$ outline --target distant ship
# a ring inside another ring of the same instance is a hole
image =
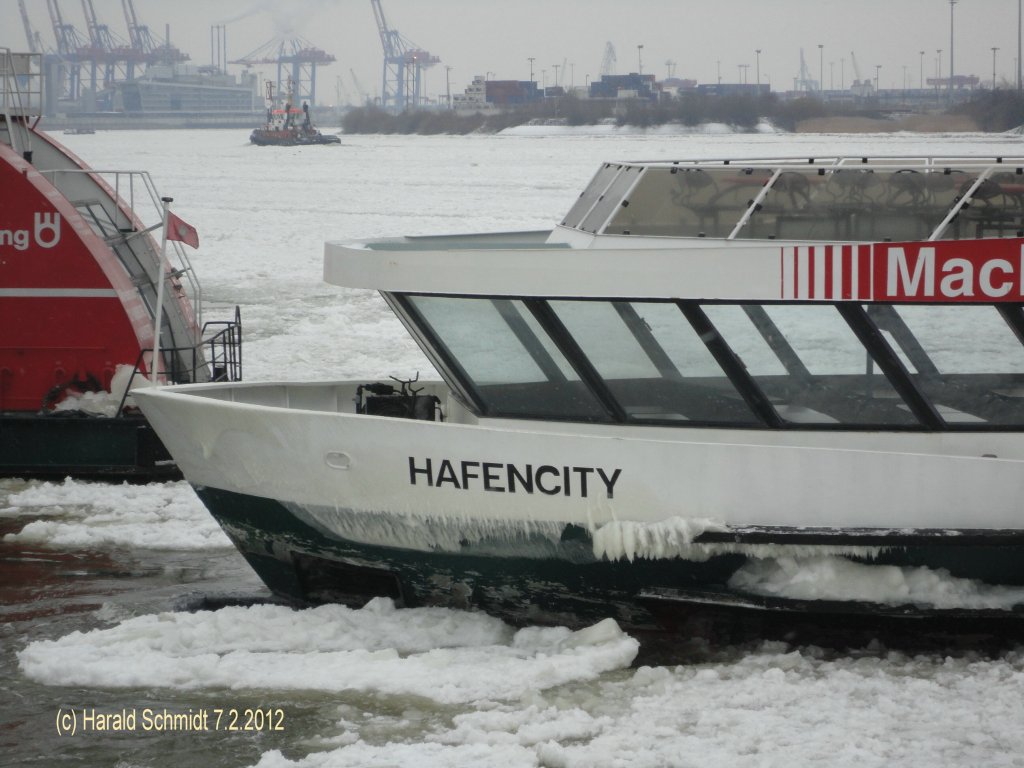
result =
[[[292,94],[290,89],[284,104],[278,107],[275,102],[272,83],[267,81],[267,98],[269,105],[267,109],[265,126],[254,129],[250,136],[250,141],[254,144],[262,146],[287,146],[325,144],[340,144],[340,138],[335,135],[325,135],[313,126],[311,122],[308,103],[303,103],[301,109],[294,107]]]

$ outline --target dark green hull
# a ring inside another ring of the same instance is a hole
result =
[[[62,478],[69,476],[93,479],[124,479],[146,481],[181,479],[180,471],[148,422],[140,415],[114,418],[92,417],[76,414],[59,415],[3,414],[0,418],[0,477]]]
[[[913,617],[912,633],[967,622],[976,629],[980,620],[1000,632],[1023,621],[1024,614],[1011,611],[918,611],[899,609],[872,611],[871,606],[804,601],[803,609],[792,610],[801,601],[739,600],[726,586],[730,576],[746,561],[746,555],[731,553],[713,556],[704,561],[674,559],[595,560],[590,538],[583,529],[568,525],[560,543],[518,541],[503,555],[495,542],[463,546],[463,552],[425,551],[367,545],[337,538],[309,525],[277,501],[199,486],[197,493],[268,587],[277,594],[304,603],[337,602],[359,607],[375,596],[388,597],[405,607],[434,606],[480,610],[516,625],[555,624],[578,628],[611,616],[628,632],[670,631],[706,635],[711,621],[758,635],[775,634],[788,637],[821,607],[825,623],[846,621],[870,632]],[[893,547],[872,562],[944,567],[963,577],[993,577],[1000,583],[1021,583],[1024,578],[1024,542],[1003,543],[990,546],[940,545]]]

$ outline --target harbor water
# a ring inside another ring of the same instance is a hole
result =
[[[551,768],[678,766],[1020,766],[1024,762],[1024,647],[992,653],[909,654],[875,646],[845,654],[775,643],[724,649],[688,649],[671,663],[636,663],[637,643],[610,621],[575,633],[561,627],[517,630],[480,614],[434,609],[398,610],[384,600],[357,611],[334,606],[297,610],[275,603],[184,482],[141,485],[0,480],[0,766],[110,766],[144,768],[185,765],[287,767],[368,766]],[[190,253],[206,302],[205,320],[228,319],[239,305],[245,331],[244,376],[253,381],[432,376],[430,365],[376,294],[322,283],[323,241],[398,235],[550,228],[562,217],[603,160],[861,154],[1024,154],[1019,137],[984,135],[814,135],[646,132],[595,128],[523,128],[497,136],[343,136],[341,145],[282,148],[250,146],[246,130],[121,131],[58,138],[96,169],[148,170],[179,216],[199,230],[200,249]]]

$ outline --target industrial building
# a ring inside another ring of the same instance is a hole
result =
[[[250,73],[243,75],[240,83],[233,75],[205,72],[195,67],[184,65],[160,65],[148,67],[143,77],[116,83],[111,109],[128,113],[162,114],[187,112],[198,113],[239,113],[249,115],[263,110],[263,103],[256,76]]]

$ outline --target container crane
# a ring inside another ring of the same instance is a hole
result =
[[[371,100],[367,91],[363,88],[361,83],[353,69],[350,67],[350,76],[354,87],[359,98],[361,98],[363,104],[369,104]]]
[[[88,48],[88,40],[71,24],[65,22],[57,0],[47,0],[47,7],[51,22],[57,49],[57,54],[61,61],[61,97],[66,99],[77,100],[81,92],[81,62],[80,51]]]
[[[440,62],[440,58],[416,46],[388,25],[380,0],[371,0],[384,54],[382,85],[382,106],[397,111],[418,107],[422,100],[422,71]]]
[[[290,39],[275,38],[240,59],[231,62],[249,67],[260,64],[277,64],[276,90],[279,94],[289,92],[291,83],[293,97],[300,102],[308,103],[310,107],[316,106],[316,72],[318,66],[324,66],[336,61],[335,57],[314,46],[307,40],[298,37]]]
[[[854,80],[850,89],[856,96],[867,97],[871,96],[874,89],[870,78],[863,79],[861,73],[855,54],[851,50],[851,61],[854,72]]]
[[[811,76],[810,71],[806,63],[803,48],[800,48],[800,72],[795,85],[797,90],[803,90],[813,93],[819,91],[819,82]]]
[[[158,37],[154,36],[147,25],[140,23],[132,0],[122,0],[122,7],[125,18],[132,50],[148,64],[155,63],[171,63],[189,60],[189,55],[182,52],[170,44],[170,39],[161,42]]]
[[[615,48],[609,40],[606,44],[601,66],[600,71],[601,76],[611,76],[615,74],[617,59]]]
[[[79,50],[80,56],[89,60],[91,67],[91,88],[96,91],[98,84],[97,72],[102,67],[102,81],[105,86],[117,79],[131,79],[134,75],[134,68],[137,63],[142,63],[142,57],[128,44],[115,35],[106,24],[99,21],[92,0],[82,0],[82,6],[86,21],[90,47],[86,50]]]
[[[43,49],[39,33],[33,29],[29,18],[25,4],[25,0],[18,0],[19,9],[29,49],[31,53],[41,53]]]

